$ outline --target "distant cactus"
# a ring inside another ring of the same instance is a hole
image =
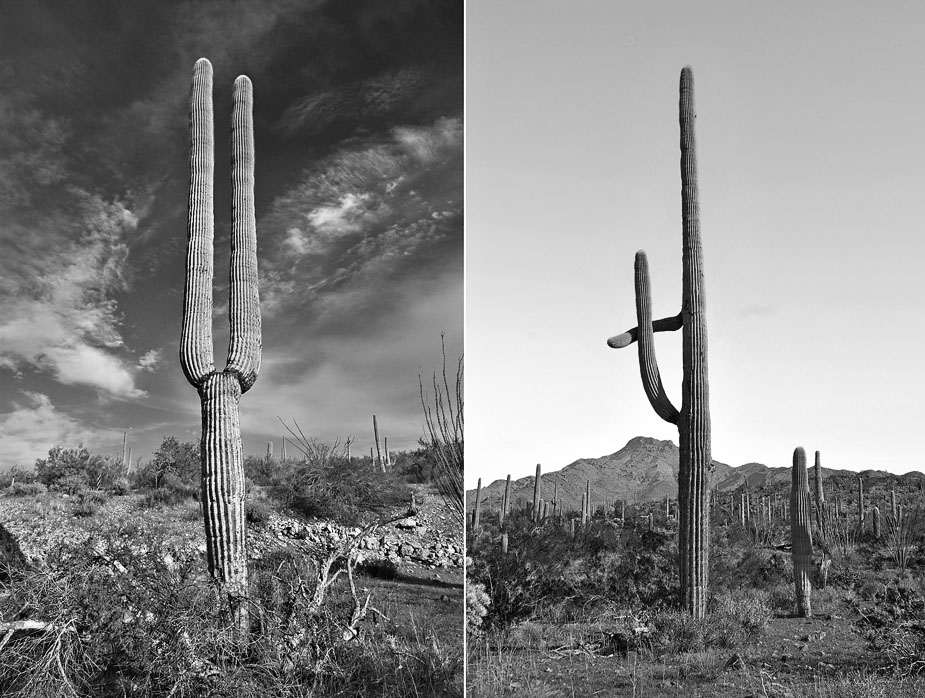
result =
[[[872,506],[872,518],[873,534],[876,539],[881,539],[881,526],[880,511],[878,506]]]
[[[799,447],[794,450],[793,459],[790,510],[793,566],[797,611],[799,617],[811,617],[811,583],[810,579],[813,551],[810,517],[811,513],[808,477],[805,452],[803,448]]]
[[[815,451],[814,473],[815,479],[816,517],[816,524],[820,532],[825,530],[825,500],[821,468],[821,456],[819,451]]]
[[[541,465],[537,463],[534,484],[534,488],[532,512],[532,520],[536,521],[540,519],[541,515],[540,507],[541,507],[542,480]]]
[[[858,516],[858,527],[859,531],[863,529],[865,517],[865,511],[863,497],[864,493],[863,480],[859,475],[857,478],[858,482],[858,498],[857,502]]]
[[[245,548],[243,456],[239,420],[239,399],[256,381],[261,361],[261,321],[258,290],[254,201],[254,155],[251,81],[244,75],[235,79],[232,119],[232,210],[230,300],[230,338],[227,365],[222,372],[215,371],[212,342],[212,296],[214,220],[213,202],[214,136],[212,97],[212,65],[204,58],[195,64],[190,99],[191,152],[187,260],[179,362],[187,379],[199,392],[202,409],[202,497],[209,573],[226,593],[235,625],[242,632],[247,632],[247,561]]]
[[[473,533],[477,535],[480,524],[480,512],[481,490],[481,478],[478,478],[473,515]]]
[[[507,532],[502,533],[501,540],[501,551],[505,556],[508,552],[509,540]]]
[[[503,527],[506,518],[510,510],[511,484],[511,477],[509,473],[507,476],[503,499],[501,509],[499,526]]]
[[[895,489],[891,491],[891,514],[894,521],[898,519],[898,511],[896,494]]]

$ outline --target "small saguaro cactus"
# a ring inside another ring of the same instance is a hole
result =
[[[212,341],[212,296],[214,220],[213,185],[214,163],[214,132],[212,98],[212,65],[204,57],[194,65],[189,112],[191,137],[188,240],[180,354],[181,369],[200,395],[202,420],[201,486],[209,573],[226,595],[236,628],[246,633],[248,628],[247,597],[247,570],[243,503],[245,488],[239,417],[239,398],[255,384],[261,361],[261,320],[258,289],[254,185],[253,96],[250,79],[239,75],[234,84],[232,120],[232,205],[230,287],[230,338],[226,369],[215,371]]]
[[[473,533],[477,535],[480,524],[480,513],[481,491],[481,478],[479,478],[477,482],[477,486],[475,500],[473,515]]]
[[[712,468],[704,272],[700,225],[694,122],[694,89],[692,69],[688,66],[681,70],[679,105],[683,231],[682,240],[682,306],[679,314],[653,322],[647,258],[643,250],[636,253],[635,276],[637,327],[608,340],[609,347],[618,348],[637,342],[640,371],[646,396],[658,416],[679,428],[679,521],[680,593],[682,606],[696,618],[706,615],[708,579],[709,524],[708,471]],[[682,400],[680,412],[671,402],[664,391],[655,355],[653,332],[682,330]]]
[[[815,451],[814,473],[815,479],[816,517],[817,528],[821,531],[825,531],[825,500],[821,468],[821,456],[819,451]]]
[[[858,498],[857,502],[859,526],[859,530],[863,529],[865,517],[864,497],[864,490],[862,477],[858,476]]]
[[[534,484],[534,489],[532,511],[532,520],[537,522],[541,517],[541,513],[540,509],[541,505],[542,481],[541,465],[537,463]]]
[[[811,585],[810,576],[812,568],[813,545],[812,545],[810,496],[805,451],[801,446],[794,450],[793,459],[790,504],[790,510],[793,568],[797,613],[801,617],[811,617]]]
[[[880,510],[878,506],[872,506],[872,518],[873,534],[876,539],[880,539],[881,535],[881,529]]]

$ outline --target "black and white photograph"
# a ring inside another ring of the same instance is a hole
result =
[[[918,308],[925,296],[922,206],[925,178],[923,9],[914,3],[544,2],[468,2],[466,18],[466,332],[467,696],[505,696],[664,696],[809,698],[925,695],[925,474],[919,436],[925,378]]]
[[[463,373],[463,192],[464,6],[461,0],[190,0],[65,3],[48,0],[3,1],[0,25],[0,559],[0,696],[464,696]]]

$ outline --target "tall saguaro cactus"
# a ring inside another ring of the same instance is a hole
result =
[[[534,488],[532,510],[531,518],[534,522],[539,520],[541,517],[540,505],[541,506],[542,481],[541,464],[537,464],[534,482]]]
[[[709,526],[708,471],[712,466],[703,255],[700,232],[698,187],[694,124],[695,117],[693,75],[688,65],[681,70],[679,99],[681,187],[683,229],[682,238],[682,305],[680,314],[653,322],[647,259],[644,251],[637,252],[635,260],[635,278],[637,327],[608,340],[608,345],[619,349],[637,341],[640,371],[645,392],[656,413],[665,420],[678,426],[680,458],[679,479],[679,539],[681,598],[682,605],[697,618],[706,614],[708,578]],[[671,402],[664,392],[655,355],[653,332],[682,330],[682,400],[680,412]]]
[[[182,328],[180,346],[180,364],[187,379],[200,394],[202,415],[201,484],[208,566],[210,574],[226,594],[236,627],[247,632],[247,573],[244,520],[244,471],[239,419],[239,398],[255,384],[261,363],[261,321],[258,290],[254,188],[253,92],[248,77],[239,75],[234,84],[232,120],[232,212],[230,283],[230,342],[225,370],[215,371],[212,341],[212,300],[214,216],[213,187],[214,163],[214,127],[212,101],[212,65],[203,57],[194,66],[189,110],[191,135],[188,240]]]
[[[811,575],[813,549],[811,527],[811,508],[805,450],[801,446],[794,450],[793,459],[790,504],[793,570],[797,610],[798,616],[811,617]]]

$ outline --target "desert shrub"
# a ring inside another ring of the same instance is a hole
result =
[[[590,599],[603,598],[627,605],[664,603],[675,598],[677,579],[676,546],[671,535],[636,527],[619,528],[610,522],[598,520],[578,530],[573,538],[568,530],[550,522],[541,527],[532,523],[526,511],[514,511],[504,523],[509,539],[509,554],[501,554],[499,542],[493,532],[470,541],[468,548],[473,561],[466,579],[483,584],[490,598],[490,612],[485,618],[488,625],[503,626],[541,611],[545,614],[553,613],[564,620],[579,616]]]
[[[109,491],[113,496],[124,496],[130,493],[131,487],[127,478],[123,477],[118,479],[110,486]]]
[[[216,596],[210,586],[197,580],[202,565],[197,558],[174,560],[170,550],[148,541],[143,551],[121,536],[98,540],[93,549],[105,552],[88,555],[85,545],[60,546],[48,552],[46,569],[13,570],[8,594],[0,596],[0,617],[22,617],[50,624],[52,633],[16,633],[4,646],[4,661],[0,663],[0,695],[97,696],[153,695],[157,696],[238,695],[242,696],[373,695],[397,698],[405,695],[460,696],[461,653],[457,647],[443,648],[432,633],[416,627],[410,632],[384,621],[384,628],[369,627],[377,636],[345,639],[343,627],[353,610],[353,597],[344,583],[331,588],[326,604],[314,611],[307,606],[314,587],[315,563],[298,550],[275,553],[251,566],[252,626],[246,647],[240,651],[216,611]]]
[[[74,489],[78,480],[84,480],[83,489],[108,487],[116,480],[124,475],[124,464],[117,459],[108,456],[92,455],[83,444],[73,449],[65,449],[57,445],[49,450],[48,457],[36,461],[35,470],[37,479],[50,488],[65,491],[68,487],[77,491],[82,488]],[[65,481],[70,484],[62,485]]]
[[[89,485],[85,473],[74,473],[65,476],[54,482],[52,489],[61,492],[70,496],[74,496],[89,489]]]
[[[76,493],[72,506],[72,512],[75,516],[82,517],[87,517],[94,516],[98,511],[100,507],[107,499],[106,493],[102,491],[83,490]]]
[[[175,436],[166,436],[150,460],[132,473],[132,480],[136,487],[158,489],[165,486],[172,486],[168,483],[182,483],[187,489],[197,487],[201,476],[200,442],[180,442]]]
[[[6,488],[6,494],[13,496],[35,496],[43,494],[47,492],[47,488],[43,483],[35,481],[33,482],[22,482],[17,480]]]
[[[247,501],[245,504],[245,518],[248,523],[255,524],[264,524],[269,520],[273,509],[265,502],[257,501]]]
[[[695,618],[685,611],[675,608],[664,608],[653,611],[648,622],[649,627],[648,646],[657,655],[671,656],[714,648],[728,649],[741,647],[757,641],[769,625],[772,615],[767,594],[736,592],[715,594],[711,599],[708,614],[703,618]]]
[[[920,676],[925,675],[925,597],[918,583],[909,576],[901,576],[883,585],[872,598],[869,604],[861,607],[858,625],[870,649],[883,662],[876,668],[884,672]]]
[[[356,460],[348,461],[344,458],[330,458],[321,463],[287,461],[279,464],[268,491],[284,504],[305,516],[329,519],[347,525],[360,525],[389,512],[409,501],[411,490],[394,472],[384,472]]]
[[[34,470],[26,468],[20,465],[14,465],[12,468],[0,473],[0,489],[8,488],[12,485],[19,483],[31,483],[37,481],[37,475]]]

